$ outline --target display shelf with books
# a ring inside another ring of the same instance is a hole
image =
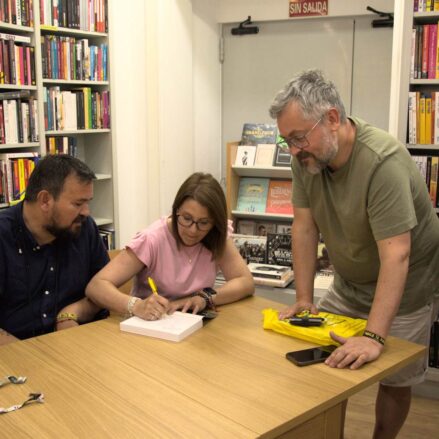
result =
[[[226,187],[226,194],[228,213],[229,218],[233,219],[242,218],[246,218],[259,220],[291,222],[293,218],[293,213],[279,213],[266,211],[266,198],[260,203],[265,207],[258,209],[238,209],[240,187],[246,181],[255,181],[261,183],[265,180],[267,185],[267,190],[266,195],[268,195],[268,188],[271,181],[278,180],[291,181],[291,169],[280,166],[267,165],[267,166],[235,166],[239,142],[232,142],[227,144],[227,164]],[[256,193],[264,194],[260,191]]]
[[[413,157],[417,162],[421,172],[424,176],[434,209],[439,213],[438,179],[437,166],[439,154],[439,82],[438,33],[439,11],[425,10],[428,4],[412,4],[412,23],[408,101],[407,110],[407,146]],[[424,159],[426,165],[421,165]]]

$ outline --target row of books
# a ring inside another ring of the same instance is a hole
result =
[[[235,166],[246,166],[250,167],[255,166],[263,167],[278,166],[287,167],[291,166],[292,157],[290,153],[278,147],[274,144],[259,144],[257,145],[239,145],[237,149],[237,153],[235,161]]]
[[[84,87],[72,90],[62,90],[57,86],[48,88],[44,87],[44,108],[45,130],[61,130],[94,129],[110,128],[110,102],[109,91],[94,91],[89,87]]]
[[[32,85],[36,85],[35,62],[35,58],[34,47],[30,45],[30,37],[10,34],[0,33],[0,84]]]
[[[0,93],[0,144],[12,144],[32,142],[38,142],[39,138],[38,119],[38,102],[26,91],[9,92]],[[5,99],[4,96],[17,96],[17,99]]]
[[[412,157],[419,169],[426,182],[427,187],[429,192],[431,201],[433,206],[439,208],[439,156],[424,156],[412,155]]]
[[[439,78],[439,66],[437,54],[439,48],[438,45],[438,23],[433,24],[415,25],[412,30],[412,37],[410,75],[411,79],[434,79]]]
[[[107,250],[114,250],[115,248],[115,231],[113,228],[103,227],[99,227],[99,233],[102,239]]]
[[[70,28],[93,32],[108,32],[108,9],[106,0],[40,0],[40,21],[42,25]]]
[[[438,319],[433,322],[431,329],[431,333],[429,349],[429,367],[439,368],[439,316]]]
[[[41,43],[42,53],[42,70],[43,78],[53,79],[76,80],[106,81],[108,77],[107,72],[107,66],[108,46],[105,44],[96,45],[90,44],[88,39],[78,39],[69,36],[43,35]]]
[[[414,0],[414,12],[426,12],[439,11],[439,0]]]
[[[250,235],[265,236],[269,233],[287,234],[291,234],[291,221],[287,223],[283,222],[269,221],[261,221],[235,218],[235,229],[238,234]]]
[[[240,177],[237,201],[236,210],[241,212],[262,213],[282,214],[293,215],[293,207],[291,203],[292,191],[292,180],[282,180],[259,177]]]
[[[252,263],[278,265],[292,267],[292,259],[291,234],[285,234],[269,233],[265,236],[247,235],[237,234],[233,234],[232,239],[240,254],[247,263]]]
[[[72,136],[46,136],[46,151],[50,154],[67,154],[76,157],[78,156],[77,147],[77,138]]]
[[[4,207],[17,202],[23,199],[28,180],[39,158],[38,154],[34,153],[4,153],[0,155],[0,207]]]
[[[419,92],[411,91],[408,95],[408,144],[435,144],[439,143],[439,92],[434,92],[430,93],[426,92]]]
[[[34,23],[33,4],[34,0],[0,0],[0,21],[2,22],[24,26],[33,27]]]

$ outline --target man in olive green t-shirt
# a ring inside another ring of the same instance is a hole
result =
[[[342,345],[331,354],[326,363],[331,367],[348,367],[354,369],[379,357],[388,334],[428,345],[431,324],[439,305],[439,220],[432,206],[425,182],[416,165],[403,145],[387,133],[369,125],[357,118],[347,118],[343,104],[333,83],[325,78],[320,71],[308,70],[294,77],[276,97],[270,109],[271,117],[276,118],[280,134],[279,146],[288,148],[293,157],[293,200],[295,215],[292,229],[294,266],[296,287],[296,303],[279,314],[281,319],[305,310],[317,313],[317,308],[313,303],[313,282],[315,273],[318,236],[322,234],[335,270],[334,282],[317,306],[321,310],[367,319],[367,326],[363,336],[346,339],[333,333],[334,340]],[[405,420],[410,406],[411,386],[424,380],[426,359],[405,368],[399,373],[381,382],[378,394],[374,438],[395,438]]]

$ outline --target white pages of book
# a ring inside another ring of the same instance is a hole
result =
[[[178,342],[202,327],[203,325],[202,321],[204,317],[197,315],[177,311],[170,315],[164,315],[160,320],[150,321],[144,320],[138,317],[132,317],[120,323],[120,329],[127,332],[159,338],[171,341]]]

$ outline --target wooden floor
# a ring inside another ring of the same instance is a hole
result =
[[[415,395],[412,399],[411,409],[405,424],[399,434],[398,439],[439,438],[439,399],[432,399],[420,397]],[[375,401],[378,385],[374,385],[366,389],[349,399],[346,417],[345,430],[345,439],[371,439],[374,426],[374,411]]]

